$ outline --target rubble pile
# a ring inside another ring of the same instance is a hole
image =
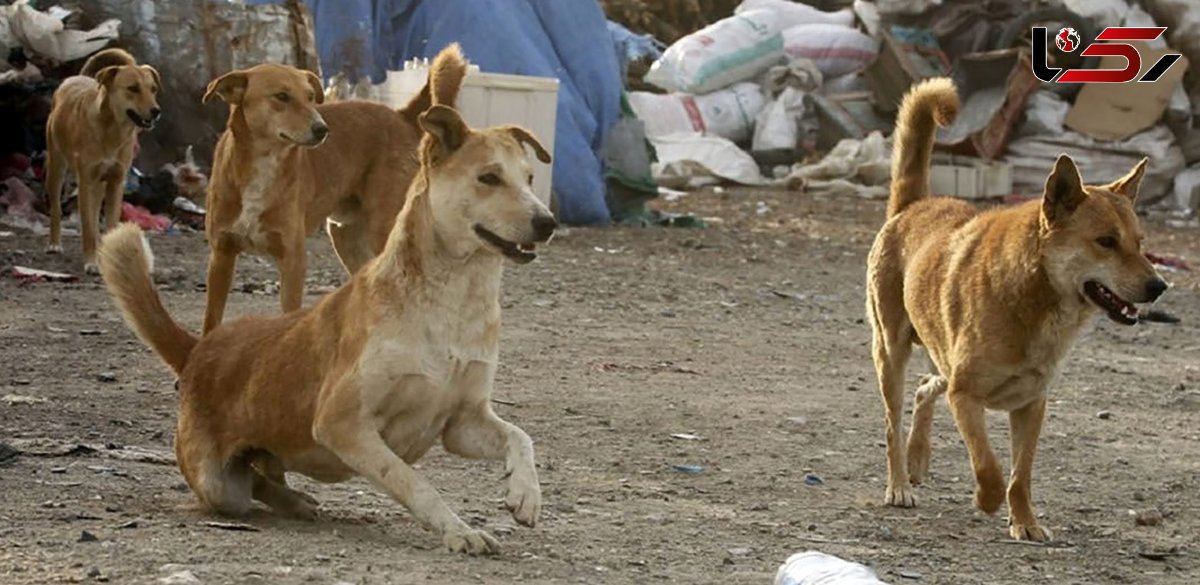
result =
[[[723,16],[677,38],[671,30],[656,38],[671,44],[645,68],[644,86],[630,86],[629,102],[658,153],[654,176],[664,186],[687,189],[719,182],[796,188],[879,197],[885,196],[890,145],[887,141],[901,97],[914,82],[933,76],[954,77],[964,105],[956,124],[939,132],[933,177],[935,193],[973,198],[1039,195],[1053,159],[1063,151],[1075,158],[1088,180],[1108,181],[1146,155],[1151,160],[1139,203],[1188,217],[1200,203],[1200,132],[1195,132],[1200,96],[1200,5],[1186,0],[1149,0],[1131,5],[1124,0],[1060,0],[1031,6],[1023,0],[856,0],[833,11],[790,0],[743,0]],[[1047,28],[1046,65],[1067,69],[1122,69],[1122,58],[1081,57],[1080,52],[1107,26],[1168,27],[1160,39],[1134,43],[1142,57],[1143,74],[1165,53],[1183,53],[1183,58],[1155,82],[1115,84],[1045,83],[1033,74],[1034,26]],[[647,2],[605,2],[610,17],[636,31],[655,32],[645,24],[656,14]],[[680,9],[695,18],[689,4],[665,2],[658,10]],[[1073,39],[1063,47],[1054,40],[1057,34]]]

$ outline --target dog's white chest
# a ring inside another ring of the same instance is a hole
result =
[[[267,234],[262,227],[261,218],[266,208],[268,192],[278,177],[279,159],[275,157],[264,157],[253,165],[251,178],[241,193],[241,210],[238,217],[228,230],[240,238],[249,251],[262,253],[266,251],[268,245]]]

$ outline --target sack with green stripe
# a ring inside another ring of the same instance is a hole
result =
[[[780,20],[773,10],[747,10],[708,26],[679,40],[668,48],[660,59],[654,63],[644,80],[666,90],[695,94],[708,93],[754,77],[784,59],[784,48]]]

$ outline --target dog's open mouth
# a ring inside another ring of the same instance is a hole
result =
[[[536,258],[535,245],[532,243],[515,243],[502,238],[489,230],[476,224],[473,229],[478,236],[483,240],[496,248],[506,257],[518,263],[523,264],[530,262]]]
[[[1104,311],[1111,320],[1124,325],[1133,325],[1138,323],[1139,312],[1136,306],[1122,298],[1108,288],[1096,281],[1086,281],[1083,287],[1084,294],[1091,302]]]
[[[127,110],[127,116],[137,127],[144,129],[152,129],[156,122],[152,119],[143,118],[133,110]]]

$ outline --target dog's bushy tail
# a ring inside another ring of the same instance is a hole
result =
[[[936,129],[953,123],[959,111],[960,103],[955,84],[950,78],[940,77],[927,79],[913,86],[903,99],[897,119],[896,131],[893,137],[892,178],[888,212],[888,217],[896,215],[912,203],[928,196],[930,191],[929,172]]]
[[[177,374],[182,371],[197,340],[195,336],[180,326],[169,314],[164,307],[151,277],[153,260],[149,247],[140,228],[126,222],[104,236],[99,251],[100,270],[110,295],[128,323],[142,341],[151,347]]]
[[[458,43],[451,43],[437,54],[430,66],[427,81],[420,91],[401,111],[403,115],[410,118],[415,125],[418,116],[435,104],[440,104],[454,107],[468,68],[467,62]]]
[[[107,67],[116,66],[136,65],[136,61],[133,56],[123,49],[115,48],[111,48],[100,51],[88,58],[80,72],[80,75],[94,78],[98,72]]]

